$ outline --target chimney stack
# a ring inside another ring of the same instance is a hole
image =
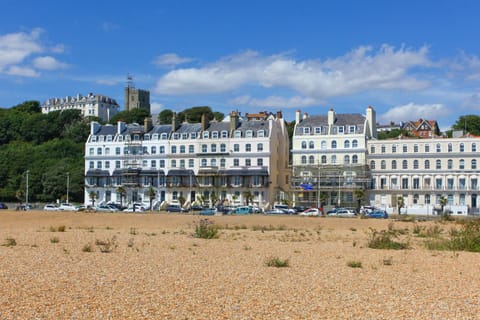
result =
[[[144,129],[145,133],[146,133],[152,130],[153,126],[152,118],[150,117],[146,117],[144,120]]]
[[[239,117],[239,116],[237,112],[236,111],[232,111],[230,114],[230,132],[233,133],[234,129],[235,131],[238,125]]]
[[[174,132],[176,131],[178,124],[176,112],[173,112],[172,117],[172,127],[171,131]]]
[[[301,119],[301,110],[297,110],[295,116],[295,121],[297,125],[300,121]]]
[[[202,114],[201,119],[201,130],[204,131],[208,128],[209,124],[209,122],[207,118],[206,114]]]
[[[328,112],[328,126],[330,126],[334,125],[336,116],[335,117],[335,113],[333,109],[330,109]]]

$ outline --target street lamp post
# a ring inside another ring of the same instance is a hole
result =
[[[27,170],[26,173],[26,204],[25,208],[28,208],[29,190],[29,170]]]
[[[70,181],[69,176],[69,172],[65,173],[67,174],[67,187],[66,198],[66,202],[69,203],[69,187]]]

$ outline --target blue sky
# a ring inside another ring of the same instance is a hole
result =
[[[90,93],[100,93],[116,99],[123,110],[123,94],[127,75],[132,74],[136,87],[150,90],[153,114],[165,108],[180,111],[191,106],[208,105],[214,110],[226,113],[232,110],[247,112],[282,110],[287,120],[293,120],[296,109],[313,114],[325,114],[330,107],[339,113],[364,113],[368,105],[375,107],[378,122],[413,120],[420,118],[437,120],[442,129],[448,129],[462,114],[477,114],[480,109],[480,18],[480,1],[372,1],[249,1],[126,1],[120,0],[46,1],[3,0],[0,16],[0,106],[7,108],[27,100],[44,101],[48,98]]]

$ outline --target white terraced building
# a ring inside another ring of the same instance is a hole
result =
[[[73,97],[69,96],[62,98],[51,98],[44,102],[41,106],[42,113],[46,114],[50,112],[75,109],[73,110],[80,110],[84,117],[91,116],[97,117],[105,121],[109,121],[115,114],[119,112],[119,105],[114,99],[98,94],[89,93],[86,97],[79,94]]]
[[[414,213],[433,214],[435,209],[441,209],[441,200],[443,196],[447,201],[447,209],[451,209],[454,214],[478,213],[480,189],[479,181],[480,177],[479,165],[480,147],[480,138],[467,136],[455,138],[412,139],[398,139],[369,141],[368,148],[368,160],[372,178],[372,187],[369,191],[371,204],[387,208],[394,212],[398,212],[398,198],[402,197],[405,204],[404,213]]]
[[[354,206],[358,203],[355,194],[357,190],[365,190],[370,180],[366,158],[367,150],[367,141],[376,138],[376,116],[373,107],[368,107],[365,115],[357,114],[338,114],[331,108],[326,115],[317,115],[309,116],[305,113],[302,118],[300,110],[296,114],[296,123],[292,140],[292,202],[298,206],[312,206],[319,207],[323,204],[327,206]]]
[[[209,121],[203,116],[201,123],[178,123],[174,114],[171,124],[152,125],[151,118],[146,119],[144,125],[119,122],[115,125],[101,125],[95,122],[91,122],[91,131],[86,143],[85,172],[85,204],[91,204],[91,193],[95,193],[96,203],[122,202],[119,186],[126,190],[126,200],[122,203],[142,202],[146,205],[149,201],[149,190],[153,189],[156,193],[154,208],[161,204],[176,203],[183,198],[187,206],[202,198],[211,205],[219,203],[233,205],[245,204],[247,195],[253,195],[253,204],[262,208],[268,208],[288,191],[289,185],[288,155],[289,137],[281,112],[267,119],[253,120],[243,120],[237,112],[233,112],[223,122]]]

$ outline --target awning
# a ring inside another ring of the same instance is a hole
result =
[[[165,174],[166,173],[162,170],[141,170],[140,173],[140,175],[147,176],[159,176],[157,175],[164,176]]]
[[[109,171],[105,170],[97,169],[91,169],[87,171],[86,176],[88,177],[99,176],[106,177],[110,176]]]
[[[225,174],[231,176],[267,176],[269,175],[268,170],[264,169],[241,169],[237,170],[226,170]]]
[[[170,171],[169,169],[167,176],[195,176],[194,172],[193,170],[181,169],[171,169]]]

